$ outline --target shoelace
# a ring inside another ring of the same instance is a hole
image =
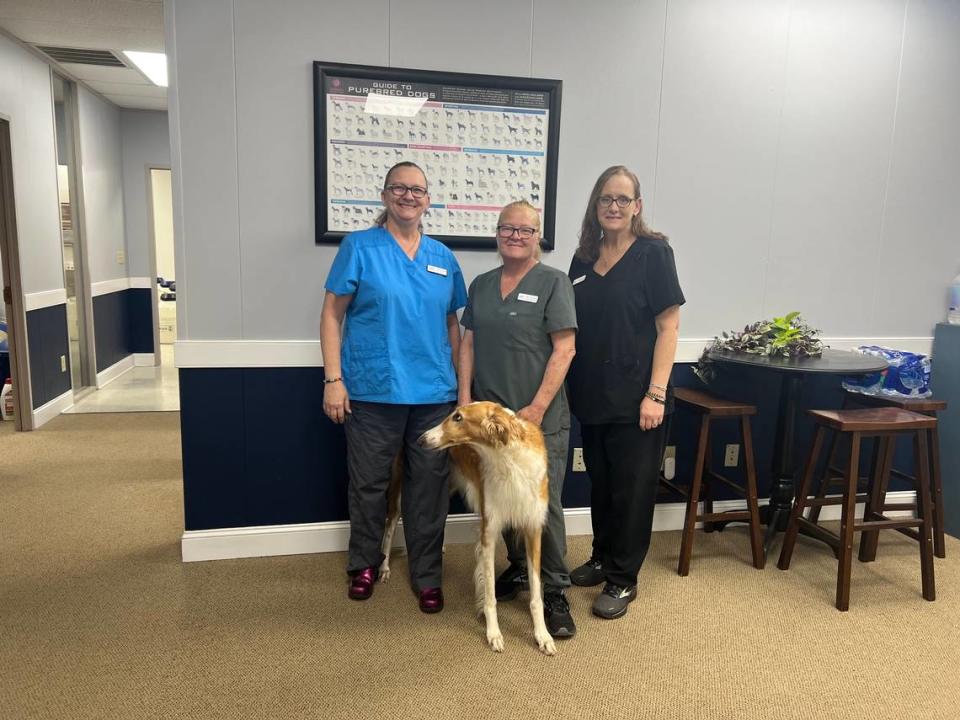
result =
[[[611,583],[607,583],[603,589],[603,593],[615,598],[620,599],[629,594],[629,587],[615,585]]]
[[[544,606],[548,613],[558,612],[559,613],[565,613],[569,612],[569,605],[565,596],[561,594],[550,594],[544,596]]]
[[[602,565],[601,561],[595,558],[591,557],[586,564],[596,570],[602,569]]]

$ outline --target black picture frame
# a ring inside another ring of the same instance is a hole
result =
[[[423,167],[430,185],[431,205],[424,217],[424,232],[453,248],[496,249],[495,224],[501,206],[525,198],[541,211],[541,247],[549,252],[555,245],[556,190],[562,81],[382,67],[315,61],[314,66],[315,244],[338,243],[349,232],[371,227],[382,208],[380,193],[386,170],[400,160],[410,160]]]

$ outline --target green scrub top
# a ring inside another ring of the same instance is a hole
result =
[[[472,388],[472,399],[495,401],[515,411],[529,404],[534,398],[541,384],[553,348],[550,332],[577,328],[574,292],[569,278],[557,269],[538,263],[522,279],[516,288],[504,299],[500,295],[501,268],[497,268],[477,277],[470,286],[467,304],[460,323],[474,333],[474,374]],[[545,435],[569,428],[569,413],[565,387],[562,385],[545,413],[541,426]]]

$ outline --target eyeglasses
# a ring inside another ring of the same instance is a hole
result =
[[[427,189],[420,186],[409,186],[402,184],[389,184],[384,189],[398,198],[403,197],[409,191],[414,198],[420,199],[427,195]]]
[[[615,202],[619,208],[623,208],[627,207],[632,202],[637,199],[625,196],[618,196],[616,197],[605,195],[597,197],[597,201],[598,205],[605,208],[609,207]]]
[[[519,227],[508,225],[498,225],[496,229],[499,236],[505,238],[510,238],[516,233],[521,239],[530,239],[538,232],[538,228],[528,227]]]

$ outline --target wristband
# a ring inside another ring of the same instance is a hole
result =
[[[649,385],[649,387],[658,389],[664,392],[664,394],[667,390],[668,389],[664,386],[655,384],[651,382]]]
[[[336,377],[334,378],[328,378],[330,379],[325,378],[323,381],[324,384],[330,384],[343,381],[341,377]]]
[[[665,398],[660,397],[650,392],[645,393],[645,397],[648,398],[661,405],[665,405]]]

